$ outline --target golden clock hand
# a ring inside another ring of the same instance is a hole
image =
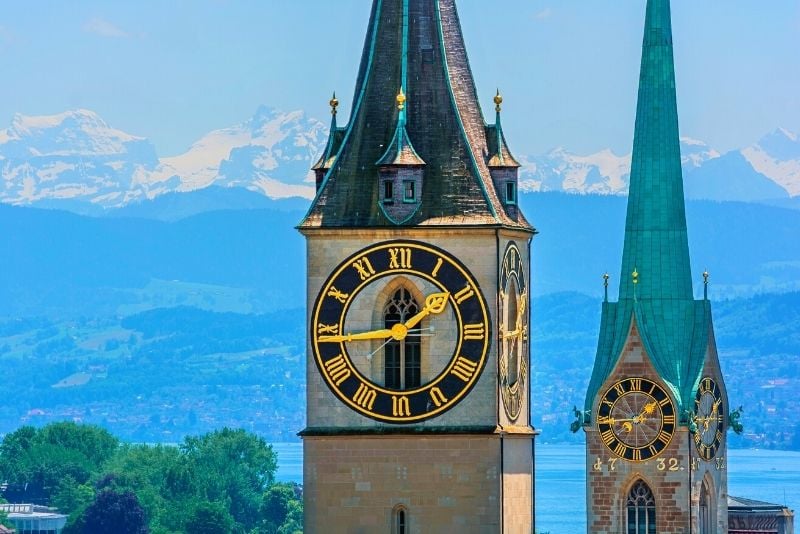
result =
[[[416,314],[403,324],[404,327],[409,330],[421,322],[428,315],[441,313],[445,308],[447,304],[447,300],[449,296],[449,292],[444,292],[440,293],[434,293],[427,296],[423,310]]]
[[[385,339],[393,336],[393,330],[384,329],[377,330],[357,333],[349,333],[341,335],[327,335],[318,337],[318,342],[344,342],[364,340]]]

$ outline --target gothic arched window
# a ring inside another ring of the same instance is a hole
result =
[[[654,496],[651,490],[644,481],[640,480],[633,485],[628,495],[627,502],[627,534],[656,534],[656,505]]]
[[[408,534],[409,530],[408,523],[408,512],[404,505],[397,505],[392,511],[392,527],[391,534]]]
[[[712,534],[711,525],[711,516],[709,502],[709,492],[707,483],[704,481],[701,488],[699,507],[699,534]]]
[[[421,385],[421,337],[413,332],[402,340],[391,339],[385,346],[384,370],[385,382],[385,387],[400,390],[415,388]],[[419,312],[420,308],[409,291],[401,287],[394,294],[384,307],[384,320],[385,328],[390,329],[396,324],[405,322]],[[421,329],[421,323],[414,328]]]

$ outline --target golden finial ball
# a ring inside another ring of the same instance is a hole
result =
[[[633,283],[635,284],[639,284],[638,283],[639,274],[637,269],[634,269],[633,273],[632,274]]]
[[[331,110],[333,114],[336,114],[337,108],[339,106],[339,102],[334,92],[333,96],[329,102],[330,106],[331,106]]]
[[[401,89],[396,98],[396,99],[398,110],[403,110],[405,106],[406,101],[406,97],[402,89],[401,87]]]
[[[500,111],[501,110],[501,106],[503,102],[503,98],[498,89],[496,94],[493,100],[496,105],[496,111]]]

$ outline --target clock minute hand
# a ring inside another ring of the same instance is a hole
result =
[[[404,327],[409,330],[413,328],[421,322],[428,315],[441,313],[446,307],[449,296],[449,292],[443,292],[441,293],[434,293],[427,296],[423,310],[416,314],[403,324]]]
[[[385,339],[393,336],[392,330],[386,329],[381,329],[372,331],[356,333],[349,333],[341,335],[327,335],[318,337],[318,342],[344,342],[364,340]]]

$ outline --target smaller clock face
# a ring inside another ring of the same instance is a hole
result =
[[[512,242],[507,246],[501,266],[500,279],[499,324],[499,376],[502,400],[507,414],[511,420],[516,420],[520,412],[526,386],[527,370],[528,320],[528,298],[524,266],[520,252],[516,244]]]
[[[673,403],[665,390],[653,381],[643,378],[626,378],[611,386],[602,396],[598,410],[598,430],[605,446],[620,458],[635,462],[646,461],[658,455],[669,445],[676,430],[676,417]]]
[[[719,448],[723,438],[724,422],[724,411],[721,390],[714,380],[709,377],[704,377],[701,381],[695,400],[695,412],[694,419],[697,429],[694,435],[694,440],[699,456],[707,461],[714,458]]]

